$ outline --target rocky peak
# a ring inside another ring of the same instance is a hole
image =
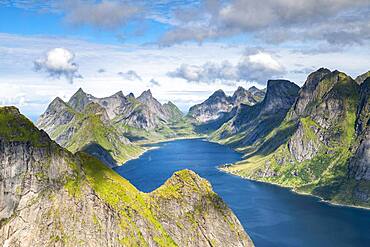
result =
[[[356,77],[355,81],[360,85],[361,84],[369,77],[370,77],[370,71],[367,72]]]
[[[320,68],[320,69],[312,73],[308,76],[306,81],[299,93],[299,97],[297,101],[293,107],[294,117],[295,117],[299,116],[305,113],[306,108],[309,103],[314,97],[314,92],[316,89],[320,81],[326,76],[332,73],[331,71],[325,68]]]
[[[149,89],[145,91],[136,99],[140,102],[146,106],[151,112],[155,114],[160,118],[166,121],[169,118],[167,118],[165,110],[160,102],[156,99],[153,96],[150,89]]]
[[[220,89],[216,91],[209,97],[209,99],[213,98],[211,99],[222,99],[227,98],[226,94],[225,93],[222,89]]]
[[[79,88],[77,92],[72,96],[68,102],[68,105],[72,107],[75,110],[79,112],[83,111],[83,110],[85,107],[91,100],[94,97],[86,93],[81,89],[83,88]]]
[[[287,80],[269,80],[267,85],[267,89],[265,97],[262,103],[262,109],[261,114],[271,113],[275,113],[278,111],[289,109],[293,104],[298,96],[299,86],[292,82]]]
[[[253,96],[256,101],[262,101],[265,96],[265,90],[261,90],[254,86],[253,86],[248,89],[248,90]]]
[[[41,115],[36,124],[38,127],[44,130],[48,133],[52,132],[60,126],[69,123],[75,116],[76,112],[66,103],[61,99],[57,96],[49,105],[45,112]]]
[[[149,98],[153,98],[153,97],[152,93],[150,89],[147,90],[142,92],[142,94],[137,98],[140,99]]]
[[[236,90],[231,98],[234,105],[237,106],[241,104],[242,103],[250,105],[256,104],[254,103],[258,102],[254,98],[252,94],[252,93],[240,86],[239,86],[237,90]]]
[[[51,112],[60,111],[62,109],[68,108],[67,102],[66,104],[61,98],[57,97],[49,104],[49,105],[45,113],[44,114],[50,113]]]

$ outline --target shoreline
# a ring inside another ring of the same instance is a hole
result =
[[[305,196],[313,197],[314,198],[319,199],[318,202],[327,204],[331,206],[348,208],[352,208],[364,210],[369,211],[370,207],[359,206],[347,204],[344,204],[323,199],[323,198],[317,195],[311,194],[312,193],[302,192],[298,191],[293,188],[288,186],[284,186],[280,184],[271,182],[263,181],[238,175],[222,168],[223,165],[217,167],[217,169],[221,172],[226,173],[230,175],[235,176],[239,178],[259,183],[267,184],[272,186],[276,186],[283,189],[286,189],[298,195]]]
[[[323,199],[322,197],[310,193],[298,191],[291,187],[272,182],[263,181],[255,179],[242,176],[226,170],[222,166],[229,165],[234,165],[232,164],[224,164],[216,167],[218,171],[243,179],[255,182],[260,183],[276,186],[280,188],[286,189],[298,195],[313,197],[320,200],[318,202],[327,204],[331,206],[351,208],[366,210],[370,210],[370,207],[359,206],[347,204],[344,204]],[[202,139],[206,139],[207,141],[212,143],[216,143],[220,145],[228,146],[215,141],[212,141],[205,136],[188,136],[186,137],[177,137],[161,140],[148,142],[140,144],[143,150],[140,154],[127,160],[121,165],[113,167],[114,168],[119,167],[125,165],[128,161],[140,158],[145,152],[159,148],[155,146],[151,147],[144,147],[145,145],[154,144],[159,144],[165,142],[180,140]],[[242,152],[237,151],[231,147],[231,149],[236,152],[242,154]]]

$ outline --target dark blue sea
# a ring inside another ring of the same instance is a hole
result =
[[[191,169],[211,182],[214,191],[218,193],[234,212],[237,216],[257,247],[270,246],[321,246],[325,247],[332,246],[338,247],[343,246],[370,246],[370,210],[336,206],[321,202],[315,197],[299,195],[286,189],[271,185],[247,180],[218,171],[216,166],[241,160],[241,155],[227,147],[200,139],[192,139],[190,140],[180,140],[155,144],[157,148],[144,153],[140,158],[130,161],[115,170],[142,191],[149,192],[155,189],[165,182],[174,172],[183,169]]]

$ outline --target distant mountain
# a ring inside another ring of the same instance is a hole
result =
[[[171,102],[162,105],[159,101],[154,98],[150,90],[145,91],[137,99],[132,93],[125,97],[121,91],[108,97],[98,98],[79,89],[71,98],[67,103],[59,98],[54,99],[40,118],[37,123],[38,127],[44,130],[58,143],[72,152],[83,150],[87,151],[98,157],[110,166],[120,165],[128,159],[137,156],[143,149],[132,143],[132,141],[145,140],[160,140],[180,136],[187,136],[193,134],[193,128],[189,121],[186,120],[180,110]]]
[[[137,190],[132,184],[96,159],[82,152],[72,154],[51,140],[45,132],[38,129],[14,107],[0,107],[0,183],[0,246],[167,246],[207,246],[211,245],[224,246],[254,246],[236,217],[218,195],[213,192],[210,184],[193,172],[188,170],[178,171],[160,187],[151,193],[144,193]],[[87,103],[83,111],[91,107],[94,112],[96,103]],[[53,105],[63,104],[58,98]]]
[[[109,121],[109,117],[105,108],[93,101],[83,101],[84,109],[78,112],[76,109],[81,109],[81,105],[72,103],[74,109],[60,99],[56,98],[49,106],[44,114],[40,118],[37,123],[38,127],[44,130],[58,143],[72,152],[76,152],[94,144],[100,146],[99,155],[95,149],[94,155],[98,157],[111,156],[113,159],[104,159],[104,162],[110,167],[119,165],[131,158],[136,156],[142,152],[142,148],[132,144],[129,140],[119,133],[115,127]],[[76,99],[76,93],[71,100]],[[81,95],[80,89],[78,94]]]
[[[295,101],[298,95],[299,87],[295,84],[289,81],[283,80],[269,80],[267,86],[267,91],[263,101],[254,105],[249,105],[241,104],[233,117],[214,133],[211,138],[215,140],[222,140],[222,143],[228,144],[236,147],[240,147],[250,145],[260,138],[262,138],[268,134],[271,130],[282,122],[287,112]]]
[[[201,103],[191,107],[188,112],[187,117],[197,126],[196,131],[203,133],[208,133],[218,128],[232,117],[233,117],[238,107],[242,104],[253,105],[260,101],[263,97],[265,93],[263,91],[253,87],[248,90],[244,89],[243,87],[239,87],[232,96],[228,96],[221,90],[214,92],[208,99]]]
[[[297,99],[281,121],[270,121],[271,127],[262,136],[254,130],[255,122],[255,112],[249,109],[244,111],[245,116],[240,123],[234,122],[217,131],[215,136],[220,142],[234,144],[245,153],[245,160],[234,165],[222,168],[227,171],[242,176],[292,187],[296,190],[317,195],[334,202],[356,205],[369,206],[370,191],[364,188],[370,188],[370,180],[367,172],[369,161],[368,127],[369,123],[369,81],[360,84],[344,73],[323,68],[309,75],[304,85],[300,90]],[[264,101],[268,101],[269,86]],[[265,120],[271,114],[267,112]],[[271,106],[270,111],[277,108]],[[257,125],[267,125],[258,122]]]

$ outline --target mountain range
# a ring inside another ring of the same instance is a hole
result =
[[[236,112],[240,105],[253,105],[260,101],[264,98],[265,94],[265,90],[260,90],[256,87],[252,87],[247,90],[242,87],[238,87],[238,89],[234,92],[232,96],[227,96],[224,91],[220,90],[213,93],[208,99],[201,103],[193,106],[189,110],[187,117],[195,125],[195,131],[198,133],[206,133],[208,134],[217,129],[225,122],[235,116]]]
[[[363,74],[354,79],[342,72],[322,68],[310,74],[301,88],[294,83],[286,80],[268,80],[266,89],[261,90],[254,87],[247,89],[240,87],[229,97],[221,90],[217,90],[205,101],[190,108],[186,116],[171,102],[163,105],[154,98],[149,90],[144,92],[137,98],[132,94],[125,96],[120,92],[106,98],[97,98],[85,93],[80,89],[66,104],[57,98],[50,105],[48,109],[41,117],[37,125],[48,133],[59,143],[73,152],[84,150],[112,166],[142,152],[140,142],[172,137],[185,137],[204,136],[213,141],[230,146],[244,155],[243,161],[222,167],[222,170],[244,177],[289,187],[300,193],[307,193],[319,196],[331,202],[368,207],[370,202],[369,182],[370,178],[369,107],[369,72]],[[85,125],[87,133],[99,132],[103,138],[94,138],[82,133]],[[96,124],[86,124],[92,121]]]
[[[223,124],[219,129],[212,133],[211,139],[224,144],[230,145],[244,154],[244,160],[233,165],[227,165],[221,168],[225,171],[248,178],[281,185],[292,188],[298,192],[316,195],[326,200],[336,203],[368,207],[370,206],[370,181],[369,176],[370,160],[369,125],[369,87],[370,79],[366,79],[368,74],[361,75],[355,80],[344,73],[321,68],[309,75],[302,88],[298,88],[295,84],[287,81],[269,81],[265,98],[262,102],[251,106],[244,106],[239,109],[234,117]]]
[[[171,101],[163,105],[154,98],[150,90],[145,91],[137,98],[132,94],[125,96],[121,91],[111,96],[102,98],[98,98],[86,93],[80,88],[70,99],[67,103],[59,98],[54,99],[39,119],[36,125],[47,132],[53,140],[70,151],[74,152],[82,150],[89,152],[107,164],[112,167],[122,164],[127,160],[136,156],[143,152],[143,148],[138,145],[131,143],[140,140],[146,140],[146,141],[185,136],[194,134],[191,126],[180,111]]]
[[[210,184],[190,170],[178,171],[160,187],[151,193],[142,193],[126,180],[95,158],[83,152],[71,153],[50,139],[46,132],[38,129],[14,107],[0,107],[0,245],[5,246],[225,246],[254,246],[236,217],[221,199],[213,192]],[[58,99],[52,103],[64,107],[61,123],[71,121],[76,113],[87,111],[92,114],[90,107],[77,108],[78,104],[67,105]],[[98,115],[102,122],[106,118],[99,107]],[[71,107],[74,111],[68,112]]]

